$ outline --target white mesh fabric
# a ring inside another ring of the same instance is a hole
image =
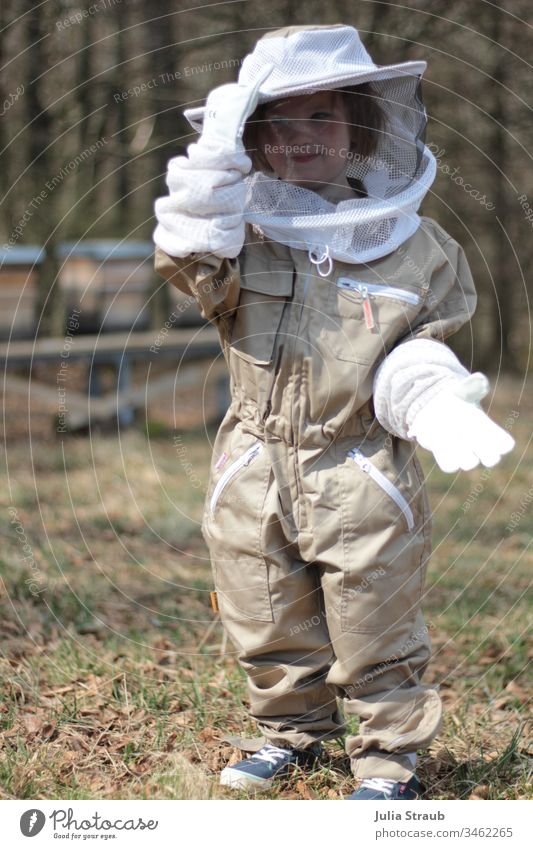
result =
[[[367,194],[332,203],[316,192],[277,178],[275,174],[255,171],[246,178],[247,194],[244,218],[268,237],[294,248],[306,249],[322,256],[356,263],[367,262],[390,253],[415,232],[420,222],[417,211],[436,175],[436,160],[425,144],[426,113],[420,95],[420,78],[426,66],[425,62],[407,62],[396,65],[378,66],[374,65],[353,26],[336,25],[312,27],[289,27],[266,35],[258,41],[252,53],[244,58],[238,78],[241,84],[252,85],[267,62],[275,67],[259,89],[259,103],[324,90],[337,90],[367,82],[372,82],[372,94],[384,117],[384,126],[376,132],[377,146],[368,157],[357,156],[357,151],[347,151],[345,175],[350,186],[356,180]],[[200,127],[201,109],[185,111],[192,125]]]
[[[257,43],[253,51],[243,59],[238,77],[238,83],[253,85],[265,65],[273,64],[275,68],[260,88],[258,104],[287,95],[294,95],[405,75],[422,75],[427,67],[425,61],[413,61],[385,66],[375,65],[361,41],[357,30],[352,27],[338,24],[318,26],[296,26],[288,27],[265,34]],[[184,114],[195,130],[201,131],[204,107],[184,109]]]
[[[315,192],[279,179],[273,175],[255,172],[245,179],[249,190],[244,217],[268,236],[294,248],[328,250],[331,257],[348,262],[367,262],[390,253],[414,233],[419,225],[418,207],[435,178],[436,160],[423,142],[426,120],[425,111],[417,93],[419,82],[417,76],[373,82],[375,94],[385,118],[385,127],[378,133],[376,150],[368,157],[358,157],[356,152],[347,157],[345,176],[350,180],[360,180],[368,196],[343,200],[334,205]]]
[[[239,75],[239,82],[250,84],[254,81],[264,65],[270,61],[275,67],[268,81],[266,92],[271,99],[286,94],[289,85],[293,94],[330,88],[332,78],[339,86],[343,79],[352,80],[355,75],[363,77],[369,70],[374,68],[371,58],[360,40],[354,43],[353,29],[349,27],[340,26],[323,29],[316,28],[305,30],[287,28],[289,38],[282,36],[263,37],[252,53],[244,58]],[[327,50],[323,47],[327,38]]]

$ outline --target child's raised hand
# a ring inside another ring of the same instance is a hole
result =
[[[236,83],[231,83],[220,86],[211,91],[206,102],[200,144],[201,148],[207,143],[211,148],[216,143],[226,146],[231,150],[244,150],[242,143],[245,122],[255,109],[258,101],[260,86],[273,70],[273,64],[266,64],[259,75],[253,86]]]
[[[273,69],[273,65],[266,65],[253,87],[232,83],[213,89],[207,99],[201,137],[197,142],[188,145],[187,156],[176,156],[169,161],[166,179],[169,195],[155,200],[155,212],[158,223],[153,236],[155,244],[172,256],[183,257],[195,252],[212,253],[220,257],[235,258],[240,252],[244,243],[245,227],[243,216],[246,199],[246,188],[243,179],[252,167],[252,161],[245,151],[242,141],[245,121],[256,107],[260,85]]]
[[[470,471],[480,463],[489,467],[496,465],[501,459],[502,455],[512,450],[516,443],[509,433],[494,423],[479,406],[479,401],[489,392],[489,383],[485,375],[477,372],[464,379],[451,388],[445,389],[428,402],[417,414],[408,432],[408,436],[416,439],[419,444],[433,453],[436,461],[442,471],[452,473],[461,469]]]
[[[192,253],[212,253],[221,257],[234,258],[241,252],[245,236],[245,226],[243,216],[246,199],[246,187],[243,177],[250,170],[252,162],[245,152],[227,152],[222,157],[219,146],[215,149],[201,148],[198,143],[189,145],[188,156],[176,156],[169,161],[166,178],[169,194],[156,200],[154,207],[158,224],[153,235],[155,244],[171,256],[184,257]]]
[[[242,177],[251,166],[250,158],[243,152],[233,156],[234,161],[239,157],[241,161],[226,162],[217,166],[205,157],[176,157],[169,161],[167,176],[169,194],[156,200],[154,206],[157,223],[153,236],[155,244],[172,257],[185,257],[192,253],[211,253],[220,257],[236,258],[242,249],[245,236],[245,227],[243,215],[246,198],[246,186]]]

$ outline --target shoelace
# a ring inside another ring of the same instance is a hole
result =
[[[388,796],[391,796],[395,785],[397,783],[395,779],[373,778],[368,779],[362,779],[361,788],[366,788],[380,792],[381,792]]]
[[[270,744],[267,744],[256,753],[252,755],[252,759],[256,759],[270,763],[276,767],[276,759],[280,759],[281,761],[289,757],[291,753],[289,750],[277,747]]]

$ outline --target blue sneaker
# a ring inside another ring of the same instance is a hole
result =
[[[348,797],[348,800],[410,800],[417,799],[422,791],[420,783],[414,774],[407,782],[399,782],[393,779],[375,778],[363,779],[357,790]]]
[[[234,788],[243,789],[266,789],[270,787],[273,780],[284,777],[296,766],[305,766],[315,762],[319,755],[321,750],[320,746],[304,750],[298,750],[278,747],[271,744],[266,744],[256,753],[232,766],[225,767],[221,772],[220,784]]]

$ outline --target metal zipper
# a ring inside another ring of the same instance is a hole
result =
[[[348,278],[339,278],[336,283],[337,287],[353,291],[357,291],[364,297],[370,294],[377,295],[387,298],[394,299],[417,305],[421,300],[420,296],[407,290],[389,286],[361,282]]]
[[[256,442],[240,457],[229,466],[221,476],[216,485],[211,496],[210,503],[210,507],[211,513],[213,513],[219,498],[223,490],[231,478],[242,468],[247,465],[259,454],[263,447],[262,442]]]
[[[348,452],[348,456],[356,462],[393,500],[402,512],[406,520],[409,532],[414,528],[414,519],[413,514],[408,502],[398,488],[357,448],[353,448]]]

